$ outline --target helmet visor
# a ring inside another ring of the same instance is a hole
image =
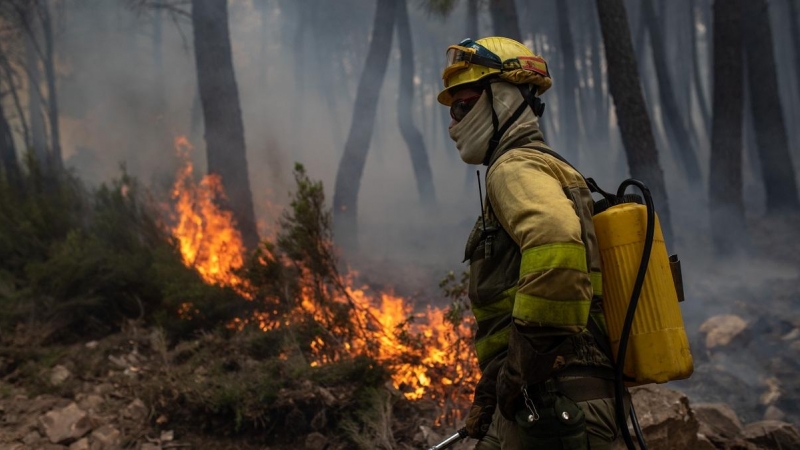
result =
[[[475,52],[475,50],[469,48],[458,46],[451,46],[447,48],[446,57],[446,66],[443,72],[442,78],[445,80],[445,84],[447,84],[447,80],[455,73],[466,69],[470,66],[471,57]]]
[[[448,79],[454,74],[465,69],[469,68],[471,64],[474,64],[500,70],[502,69],[502,64],[499,58],[495,54],[484,47],[471,41],[463,41],[471,43],[469,48],[461,45],[453,45],[448,48],[446,54],[446,67],[443,73],[442,77],[445,83],[445,87],[448,87]]]

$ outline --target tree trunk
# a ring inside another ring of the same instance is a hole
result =
[[[467,10],[466,37],[474,40],[479,38],[478,34],[479,32],[478,14],[479,6],[479,0],[467,0]]]
[[[744,41],[750,93],[757,137],[759,155],[761,163],[767,198],[767,213],[772,214],[787,211],[797,211],[800,207],[794,170],[789,152],[787,134],[785,126],[778,87],[771,28],[767,0],[747,0],[745,2]]]
[[[163,14],[161,9],[156,8],[153,12],[154,16],[153,21],[154,32],[153,41],[153,59],[155,71],[155,80],[154,85],[155,89],[156,103],[155,107],[158,118],[159,124],[162,129],[162,133],[166,136],[166,128],[165,123],[167,114],[166,109],[166,92],[163,59]]]
[[[192,136],[192,141],[198,140],[201,135],[204,135],[203,112],[200,97],[199,86],[197,86],[194,93],[190,114],[190,136]]]
[[[5,115],[2,105],[2,101],[0,101],[0,162],[2,162],[2,168],[9,185],[15,189],[22,190],[22,182],[18,160],[11,129]]]
[[[800,0],[787,0],[789,5],[790,25],[790,29],[793,45],[793,56],[795,72],[795,78],[798,96],[797,101],[800,101],[800,22],[800,16]],[[800,155],[799,149],[795,148],[795,155]],[[800,140],[800,133],[797,135]],[[800,114],[795,114],[797,118]]]
[[[27,120],[26,120],[23,106],[17,89],[13,81],[16,76],[16,74],[7,57],[0,48],[0,67],[9,81],[8,86],[8,91],[12,98],[18,119],[19,119],[23,134],[23,141],[25,146],[30,146],[31,138]]]
[[[654,0],[643,0],[642,5],[646,14],[646,25],[649,31],[659,89],[660,102],[662,109],[663,120],[670,138],[670,146],[677,154],[680,163],[690,184],[696,186],[702,183],[702,176],[696,153],[692,147],[690,136],[686,126],[685,121],[688,111],[681,112],[677,102],[676,94],[669,76],[669,69],[668,58],[661,28],[661,24],[655,10]]]
[[[510,38],[521,42],[523,38],[521,34],[514,0],[489,0],[489,7],[492,20],[493,31],[495,35]]]
[[[580,154],[576,139],[580,134],[577,110],[577,105],[579,101],[579,87],[576,63],[576,58],[570,22],[570,14],[568,5],[566,0],[555,0],[560,43],[563,65],[563,96],[560,103],[561,118],[560,137],[564,147],[561,151],[566,155],[571,155],[575,160],[575,165],[579,164]]]
[[[594,102],[595,114],[594,133],[596,138],[603,142],[608,142],[609,132],[609,119],[607,98],[603,89],[603,74],[601,64],[603,47],[602,44],[602,36],[599,25],[599,19],[596,15],[596,10],[595,8],[590,19],[591,34],[590,34],[592,43],[591,50],[592,78],[594,82]]]
[[[748,88],[749,84],[748,82],[749,76],[747,71],[743,69],[743,96],[742,100],[743,108],[743,121],[742,125],[743,135],[743,139],[745,171],[749,173],[756,185],[762,188],[765,186],[762,176],[762,169],[758,154],[758,146],[756,137],[755,122],[753,115],[752,101],[750,92]]]
[[[35,40],[37,26],[34,20],[35,15],[30,10],[23,20],[27,20],[27,24],[25,36],[26,64],[28,76],[28,113],[31,133],[30,142],[28,142],[39,164],[46,164],[48,160],[47,151],[46,132],[44,118],[42,114],[41,82],[39,68],[39,63],[41,56]]]
[[[693,75],[693,82],[695,93],[697,97],[703,121],[703,125],[707,135],[711,125],[711,115],[708,104],[708,100],[705,92],[703,80],[701,73],[701,66],[702,62],[699,58],[697,32],[697,9],[696,0],[690,0],[691,16],[691,44]]]
[[[335,224],[335,232],[340,244],[348,248],[354,248],[357,244],[357,203],[360,184],[374,128],[377,105],[381,87],[384,80],[391,48],[397,0],[377,0],[370,46],[360,79],[355,101],[351,125],[337,173],[333,203]]]
[[[650,120],[644,100],[631,38],[626,11],[622,0],[597,0],[597,7],[600,19],[608,70],[609,91],[613,99],[619,127],[626,153],[631,176],[644,182],[649,187],[658,210],[665,237],[669,243],[672,237],[671,218],[666,192],[663,172],[660,166]]]
[[[47,162],[50,169],[54,169],[59,171],[63,169],[63,162],[60,144],[60,132],[58,112],[58,97],[56,85],[54,40],[52,22],[49,7],[45,1],[41,6],[42,14],[41,18],[45,44],[45,56],[44,60],[45,72],[48,89],[48,115],[50,126],[50,130],[51,146],[49,154],[50,158]]]
[[[716,0],[714,4],[714,78],[712,138],[709,180],[709,196],[711,225],[714,247],[717,254],[726,255],[741,247],[747,237],[743,204],[742,139],[743,84],[742,65],[744,61],[741,29],[742,23],[742,0]]]
[[[798,23],[800,20],[800,0],[787,0],[789,6],[791,34],[794,48],[794,60],[796,81],[797,81],[800,89],[800,23]]]
[[[398,111],[398,117],[400,132],[409,150],[420,198],[423,205],[432,206],[436,204],[436,199],[432,173],[424,140],[422,135],[414,123],[412,113],[412,102],[414,98],[414,66],[413,44],[408,16],[406,0],[397,0],[397,34],[400,53],[400,69]]]
[[[256,226],[249,180],[242,116],[232,58],[228,21],[227,0],[192,0],[192,19],[197,76],[204,121],[207,152],[208,173],[220,176],[222,185],[228,199],[227,206],[232,212],[242,236],[244,245],[250,249],[256,248],[259,239]]]

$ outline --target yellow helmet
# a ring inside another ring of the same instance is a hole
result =
[[[521,43],[515,40],[503,37],[488,37],[474,41],[467,39],[456,45],[450,46],[447,51],[447,65],[442,74],[444,88],[437,97],[438,102],[446,106],[451,106],[452,102],[451,90],[455,87],[477,82],[491,76],[497,76],[505,81],[515,84],[536,84],[539,96],[552,86],[552,81],[547,67],[547,63],[541,56],[537,56]]]

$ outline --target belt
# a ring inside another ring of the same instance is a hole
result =
[[[615,390],[614,382],[603,378],[587,377],[572,377],[568,378],[555,378],[554,382],[556,390],[576,402],[582,402],[595,399],[614,398]]]
[[[576,402],[580,402],[597,399],[606,398],[614,398],[615,394],[615,387],[613,370],[608,368],[579,366],[572,366],[556,373],[553,379],[553,383],[556,390]]]

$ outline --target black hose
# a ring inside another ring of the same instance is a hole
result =
[[[641,449],[646,450],[647,448],[646,442],[644,441],[644,437],[637,418],[633,405],[631,405],[630,412],[630,416],[634,429],[637,439]]]
[[[621,333],[617,360],[615,366],[615,396],[617,421],[620,427],[626,446],[631,450],[636,450],[633,441],[627,426],[627,419],[624,412],[624,395],[625,391],[624,380],[624,366],[629,336],[645,277],[653,245],[655,225],[655,213],[651,193],[645,184],[635,179],[628,179],[621,184],[617,193],[618,198],[622,198],[627,187],[633,185],[641,190],[646,204],[647,216],[646,234],[642,257]],[[634,426],[638,441],[643,450],[647,449],[631,402],[631,416],[634,422]]]

